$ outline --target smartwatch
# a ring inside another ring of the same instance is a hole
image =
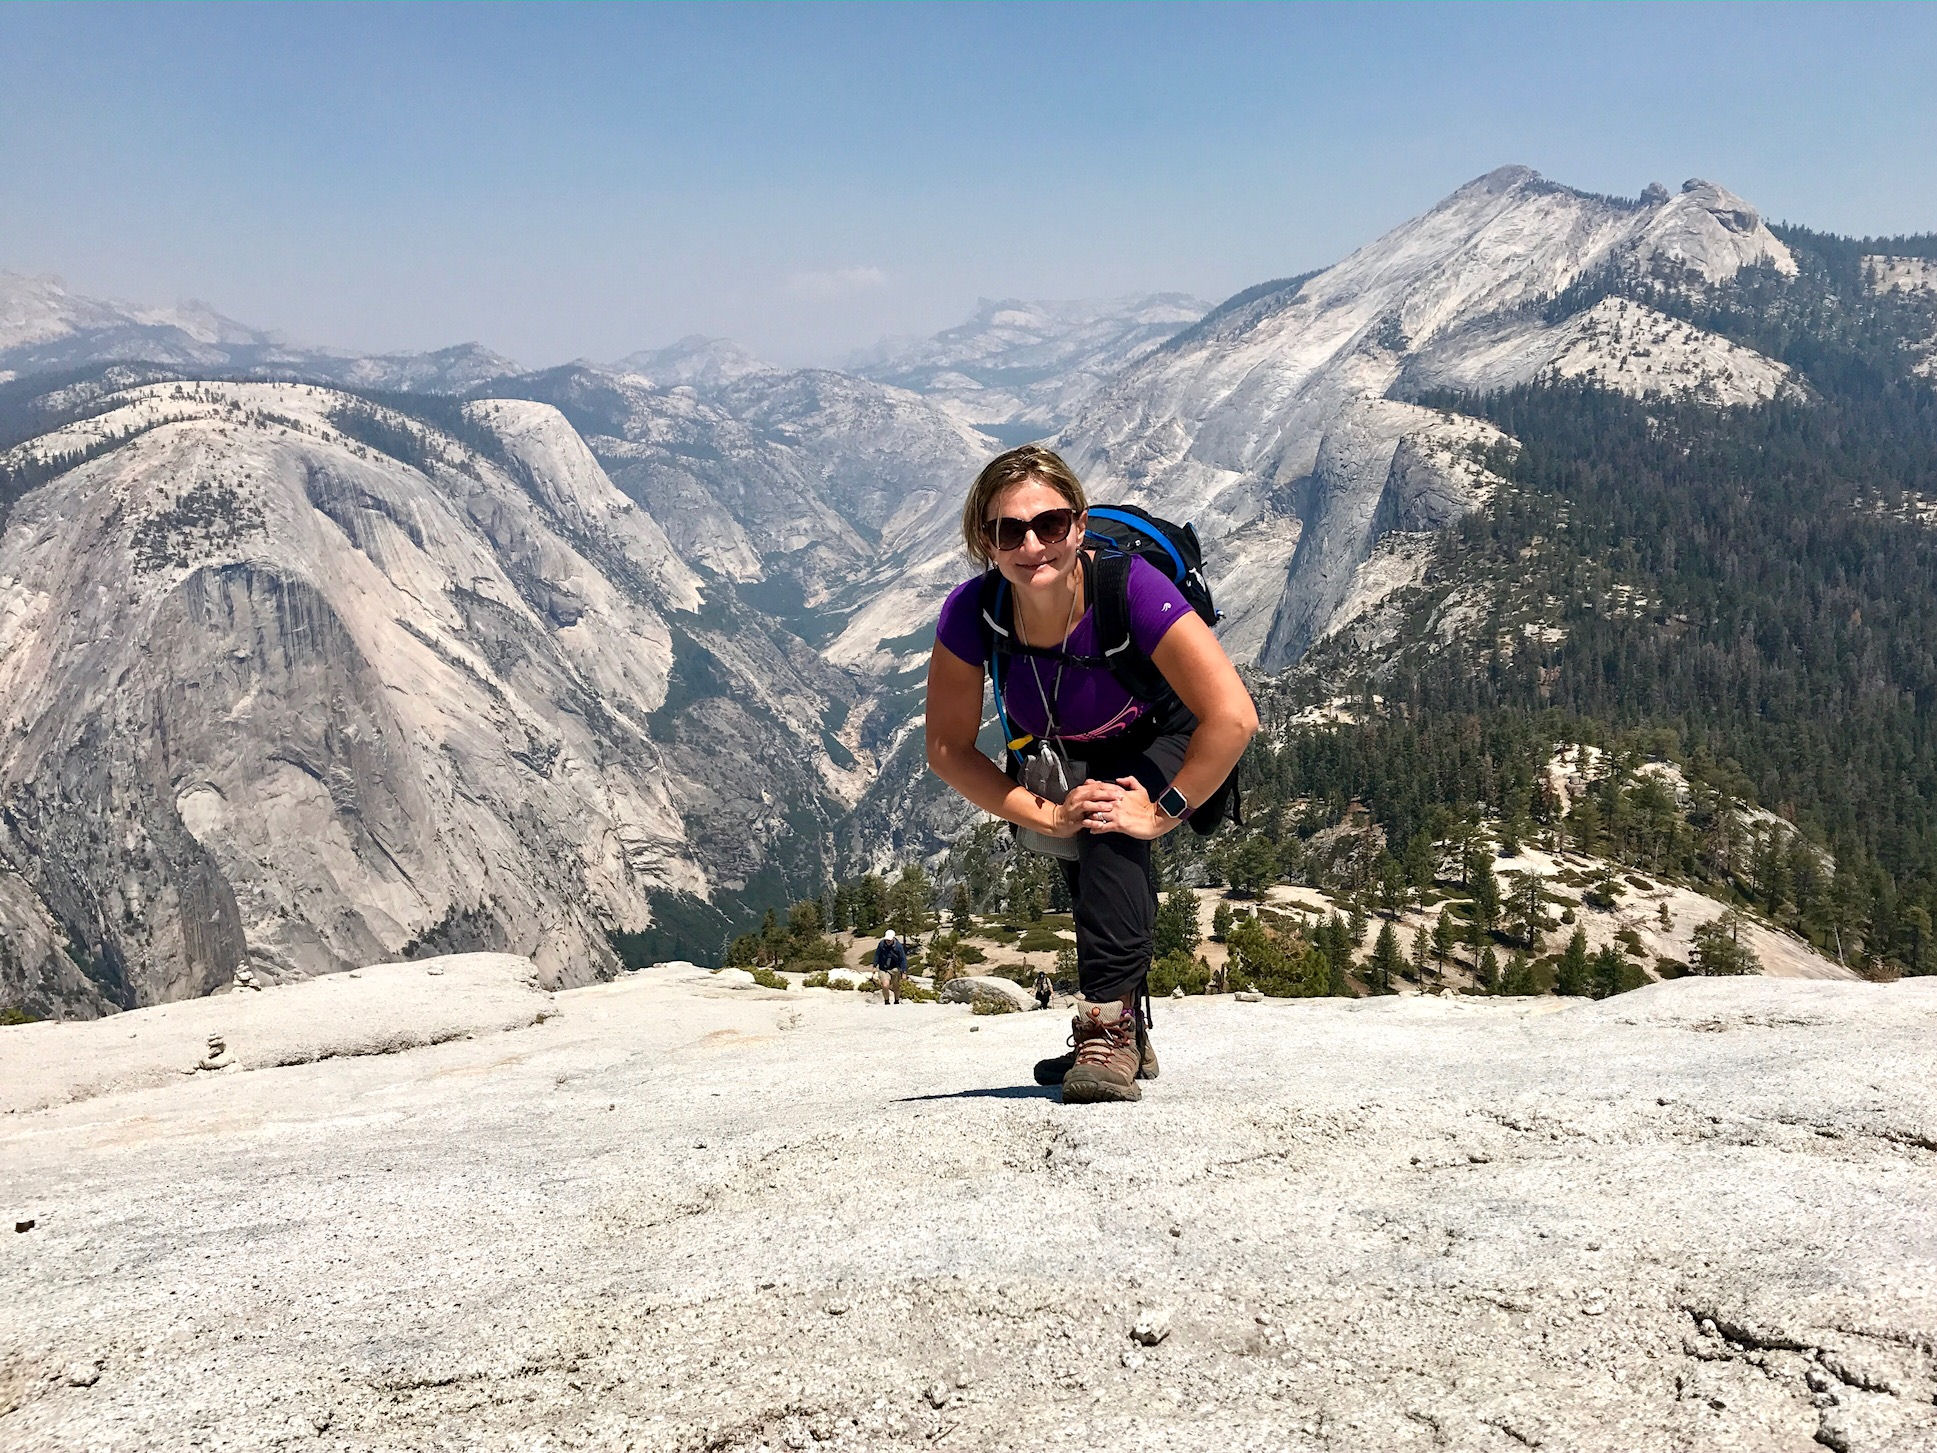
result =
[[[1171,819],[1182,819],[1189,813],[1190,807],[1188,800],[1173,786],[1169,786],[1156,800],[1155,804],[1159,811]]]

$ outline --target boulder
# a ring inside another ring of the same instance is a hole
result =
[[[940,997],[944,1002],[973,1004],[986,1003],[1005,1009],[1027,1010],[1033,1001],[1022,987],[1007,979],[990,976],[965,976],[948,981],[940,990]]]

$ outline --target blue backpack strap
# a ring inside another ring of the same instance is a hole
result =
[[[1001,661],[1014,650],[1013,608],[1008,585],[998,570],[990,569],[983,574],[978,592],[979,625],[982,631],[986,663],[1003,740],[1009,752],[1019,752],[1034,740],[1031,734],[1017,732],[1007,716],[1003,695]]]
[[[1181,585],[1190,573],[1191,567],[1163,530],[1154,527],[1152,519],[1141,512],[1110,506],[1091,506],[1086,513],[1092,521],[1101,520],[1125,526],[1163,551],[1170,561],[1170,573],[1173,583]]]

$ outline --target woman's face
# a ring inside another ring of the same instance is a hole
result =
[[[1064,583],[1072,571],[1083,540],[1083,516],[1078,516],[1062,541],[1046,545],[1033,530],[1025,534],[1020,547],[1010,550],[992,549],[997,566],[1014,587],[1042,589]],[[985,515],[985,520],[1009,518],[1027,521],[1045,512],[1070,508],[1067,500],[1051,486],[1031,478],[995,497]]]

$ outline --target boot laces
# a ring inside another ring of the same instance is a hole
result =
[[[1106,1064],[1119,1052],[1127,1048],[1134,1050],[1137,1030],[1137,1017],[1134,1013],[1121,1015],[1114,1024],[1093,1026],[1080,1036],[1073,1034],[1071,1040],[1077,1051],[1077,1063],[1093,1066]]]

